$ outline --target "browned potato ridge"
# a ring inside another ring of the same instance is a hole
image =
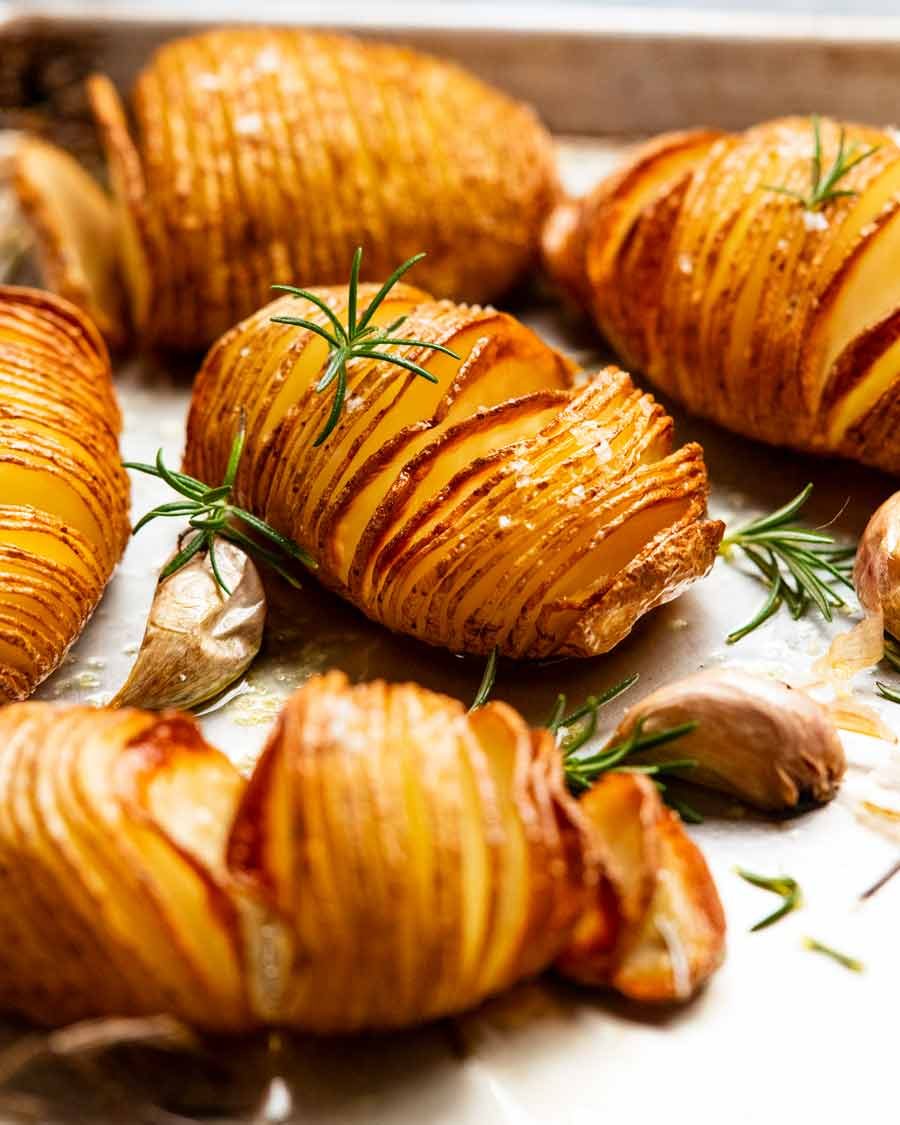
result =
[[[827,201],[820,212],[808,213],[801,202],[768,189],[773,186],[808,192],[814,133],[809,117],[774,120],[736,135],[700,131],[662,136],[639,149],[623,169],[599,185],[586,199],[563,205],[545,227],[544,252],[551,274],[583,303],[623,360],[695,411],[745,435],[807,451],[840,454],[892,472],[900,472],[897,379],[900,373],[900,152],[894,133],[847,124],[847,143],[879,149],[851,169],[835,187],[853,194]],[[824,170],[830,169],[838,149],[841,124],[825,119],[821,124]]]
[[[137,333],[145,344],[187,350],[202,348],[269,297],[273,283],[326,284],[345,280],[356,245],[364,247],[363,277],[382,279],[404,258],[426,251],[418,276],[439,295],[481,302],[499,295],[519,279],[536,257],[541,226],[558,194],[553,143],[531,110],[450,63],[401,47],[297,29],[229,28],[174,40],[159,49],[139,76],[133,94],[134,140],[117,91],[105,76],[91,79],[89,92],[108,161],[120,261]],[[79,202],[83,194],[58,153],[55,162],[32,163],[18,179],[38,225],[49,285],[92,278],[98,287],[84,295],[83,306],[111,311],[103,292],[113,271],[104,245],[80,237],[74,220],[95,219],[92,229],[111,220]],[[104,329],[119,337],[121,326],[104,315]]]
[[[211,350],[196,381],[188,425],[185,471],[208,482],[221,481],[242,411],[247,425],[246,447],[236,486],[237,502],[313,553],[322,580],[387,627],[460,652],[487,653],[495,647],[509,657],[586,656],[607,651],[624,638],[642,615],[709,571],[723,526],[705,519],[707,480],[700,447],[690,444],[670,454],[673,424],[655,400],[637,390],[627,375],[612,367],[577,385],[573,365],[513,318],[489,308],[453,305],[401,284],[378,310],[379,324],[405,314],[404,335],[450,347],[461,360],[412,346],[399,350],[437,376],[434,384],[378,359],[350,362],[348,401],[338,426],[320,447],[313,444],[331,409],[331,395],[314,392],[328,346],[309,330],[272,323],[272,316],[291,313],[324,324],[325,314],[310,302],[286,297],[264,308],[226,334]],[[317,290],[341,319],[346,318],[346,288]],[[360,308],[372,297],[374,286],[362,286]]]
[[[0,709],[0,1008],[51,1025],[93,1016],[168,1013],[199,1027],[232,1033],[270,1023],[323,1034],[408,1026],[463,1010],[556,962],[562,972],[648,1001],[688,997],[714,971],[723,956],[724,920],[715,888],[701,855],[645,777],[611,774],[579,803],[565,791],[560,755],[549,732],[530,730],[516,712],[497,702],[469,715],[458,702],[410,684],[349,686],[341,674],[311,680],[288,702],[248,783],[202,738],[192,718],[28,703]]]
[[[49,294],[28,289],[0,287],[0,704],[25,698],[56,668],[94,610],[129,535],[128,509],[129,485],[117,450],[120,417],[114,396],[107,353],[96,329],[73,305]]]

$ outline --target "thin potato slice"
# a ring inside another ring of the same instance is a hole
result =
[[[15,159],[15,184],[20,203],[36,234],[41,269],[47,287],[85,311],[113,347],[122,346],[127,334],[127,316],[118,264],[118,223],[112,203],[94,181],[69,154],[51,144],[27,137],[17,147]]]

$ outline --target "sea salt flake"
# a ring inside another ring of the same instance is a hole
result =
[[[828,229],[829,224],[825,215],[820,211],[811,211],[806,208],[803,212],[803,222],[806,229],[810,231],[820,230],[819,231]]]
[[[234,128],[236,133],[240,135],[247,135],[259,133],[262,125],[262,118],[260,114],[256,113],[249,113],[238,117],[235,121]]]

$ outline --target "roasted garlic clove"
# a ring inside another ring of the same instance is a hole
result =
[[[25,698],[56,668],[94,610],[128,539],[129,484],[119,456],[118,437],[120,422],[106,349],[95,327],[74,306],[45,292],[0,286],[0,600],[0,703]]]
[[[189,563],[158,583],[141,646],[129,677],[109,706],[135,706],[150,710],[193,707],[216,696],[245,672],[261,647],[266,616],[265,593],[255,565],[241,548],[227,540],[217,539],[215,546],[217,566],[229,593],[218,585],[207,552],[194,557]]]
[[[196,380],[188,424],[184,471],[206,482],[222,481],[241,416],[248,421],[234,501],[307,550],[318,563],[317,577],[390,629],[460,652],[499,652],[514,658],[597,655],[619,644],[642,615],[674,597],[712,566],[723,525],[706,518],[707,476],[700,448],[693,443],[672,451],[673,423],[658,403],[638,390],[624,372],[609,367],[576,386],[572,363],[515,319],[494,310],[449,304],[402,284],[393,287],[373,318],[377,326],[404,316],[403,336],[452,349],[459,359],[416,345],[399,350],[435,377],[433,384],[377,357],[350,361],[346,407],[324,443],[314,444],[332,410],[333,397],[316,391],[329,352],[324,341],[308,329],[272,321],[281,315],[327,325],[326,314],[312,301],[287,296],[265,307],[224,336],[211,350]],[[348,315],[348,290],[343,287],[315,291],[344,324]],[[377,290],[359,286],[358,307],[364,308]]]
[[[808,695],[779,682],[728,669],[704,671],[658,689],[628,711],[614,737],[615,741],[626,736],[639,721],[647,733],[695,720],[697,729],[640,757],[644,763],[690,759],[697,763],[683,774],[691,782],[728,793],[762,810],[777,811],[793,809],[802,801],[825,802],[834,796],[845,770],[845,755],[836,727],[828,711]]]

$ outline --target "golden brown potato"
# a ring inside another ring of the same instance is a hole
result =
[[[0,286],[0,704],[25,697],[56,668],[93,611],[129,536],[128,508],[129,486],[118,452],[119,411],[114,399],[107,352],[95,328],[74,306],[58,298],[33,290]]]
[[[556,962],[563,973],[649,1001],[689,996],[719,964],[723,953],[724,923],[718,897],[702,857],[645,777],[610,774],[579,804],[565,790],[560,753],[550,732],[530,730],[513,710],[496,702],[468,715],[459,703],[411,684],[350,686],[341,674],[311,680],[290,699],[248,783],[202,739],[192,719],[180,715],[22,704],[0,710],[0,1007],[49,1025],[89,1016],[167,1013],[200,1027],[230,1032],[269,1023],[320,1033],[403,1027],[457,1012]]]
[[[506,291],[535,259],[541,225],[558,193],[552,141],[530,110],[456,66],[401,47],[300,30],[229,28],[176,40],[160,48],[136,81],[133,103],[138,135],[133,142],[116,89],[102,76],[90,81],[90,94],[107,157],[119,228],[119,248],[136,330],[145,343],[180,349],[200,349],[266,300],[274,283],[329,284],[345,278],[356,245],[364,246],[363,277],[385,278],[397,263],[423,250],[428,254],[418,276],[440,296],[482,301]],[[94,265],[97,251],[75,235],[64,245],[44,240],[50,281],[72,274],[53,259],[83,255]],[[53,206],[65,195],[67,183],[29,179]]]
[[[670,454],[672,422],[652,398],[639,392],[623,372],[611,368],[576,386],[573,366],[517,321],[492,309],[455,305],[402,285],[393,289],[375,319],[382,325],[404,315],[403,335],[451,347],[460,360],[422,348],[391,349],[425,366],[438,380],[433,384],[377,358],[350,361],[348,401],[338,426],[321,446],[313,443],[331,409],[331,396],[314,391],[328,346],[309,330],[272,322],[272,316],[292,313],[324,325],[325,315],[309,301],[284,298],[255,313],[214,345],[195,383],[184,470],[210,484],[221,481],[242,412],[248,432],[234,500],[307,549],[319,563],[319,578],[387,627],[457,651],[487,653],[496,646],[509,657],[587,656],[607,651],[624,638],[642,614],[676,595],[711,567],[723,525],[704,519],[708,483],[700,449],[692,444]],[[346,320],[347,290],[319,289],[340,320]],[[362,286],[360,308],[372,297],[372,287]]]
[[[695,411],[747,436],[818,453],[838,453],[893,472],[900,471],[898,372],[900,363],[900,150],[892,133],[825,120],[820,125],[823,180],[838,155],[842,127],[857,156],[874,147],[832,186],[841,194],[813,209],[773,188],[809,193],[816,129],[810,118],[787,118],[762,124],[739,135],[698,132],[663,136],[637,151],[627,166],[581,202],[565,204],[545,228],[544,249],[549,271],[580,299],[624,360]]]

